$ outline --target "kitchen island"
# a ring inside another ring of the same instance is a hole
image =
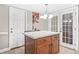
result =
[[[24,33],[25,37],[25,54],[55,54],[59,52],[59,33],[58,32],[44,31],[37,31],[33,32],[26,32]]]

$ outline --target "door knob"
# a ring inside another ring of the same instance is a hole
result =
[[[13,33],[13,31],[10,32]]]
[[[10,29],[13,30],[13,28]]]

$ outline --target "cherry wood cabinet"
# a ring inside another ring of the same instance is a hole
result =
[[[36,53],[39,54],[49,54],[49,45],[43,45],[45,46],[37,47]]]
[[[25,53],[30,54],[36,53],[35,52],[35,47],[34,40],[28,37],[25,37],[26,41],[25,39]]]
[[[54,54],[59,52],[59,36],[57,35],[52,37],[52,42],[51,40],[52,44],[51,47],[52,45],[51,49],[51,53],[53,53]]]
[[[27,36],[25,36],[25,53],[28,54],[54,54],[59,52],[59,35],[51,35],[53,36],[49,36],[36,39],[33,39]]]

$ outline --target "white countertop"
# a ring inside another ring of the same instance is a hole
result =
[[[53,35],[60,34],[59,32],[55,32],[47,31],[37,31],[33,32],[25,32],[24,35],[25,35],[34,39],[35,39],[47,36]]]

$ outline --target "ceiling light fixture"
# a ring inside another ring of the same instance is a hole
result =
[[[45,19],[50,19],[54,16],[52,14],[48,14],[47,9],[48,4],[45,4],[45,14],[41,16],[40,17],[40,18]]]

